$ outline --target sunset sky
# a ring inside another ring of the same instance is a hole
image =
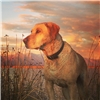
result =
[[[88,58],[90,48],[94,40],[94,48],[100,40],[100,28],[99,24],[100,20],[99,15],[100,14],[99,7],[100,6],[99,1],[56,1],[32,1],[28,2],[24,0],[21,1],[23,2],[17,1],[9,1],[5,0],[3,1],[2,2],[2,44],[5,44],[5,37],[3,37],[7,34],[9,37],[8,41],[11,46],[14,46],[16,42],[16,34],[20,44],[20,42],[22,38],[22,34],[24,34],[24,36],[23,38],[30,34],[31,32],[32,26],[33,28],[36,23],[51,21],[49,22],[53,22],[59,25],[60,27],[60,32],[59,32],[62,36],[64,40],[68,42],[72,47],[74,49],[79,53]],[[100,44],[99,46],[96,50],[95,56],[96,58],[100,57],[99,55],[100,49]]]

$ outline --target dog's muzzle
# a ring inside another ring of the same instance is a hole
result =
[[[26,48],[29,48],[27,44],[28,40],[27,36],[26,38],[23,39],[23,41],[25,45]]]
[[[23,41],[26,45],[28,39],[27,38],[27,37],[23,39]]]

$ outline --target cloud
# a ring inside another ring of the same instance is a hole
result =
[[[33,27],[31,25],[23,24],[19,24],[7,23],[2,23],[3,29],[12,31],[16,32],[14,31],[21,32],[30,32],[30,28]]]
[[[100,5],[100,2],[98,1],[84,1],[85,4],[89,4],[96,5]]]
[[[35,24],[37,20],[41,20],[45,19],[43,20],[47,19],[41,14],[28,15],[26,14],[21,14],[20,17],[22,22],[26,23],[27,24],[32,24],[32,26],[34,22]]]
[[[91,17],[90,15],[90,18],[85,18],[81,20],[76,20],[78,19],[74,20],[76,19],[71,19],[70,23],[72,24],[72,29],[75,30],[79,31],[92,32],[95,30],[99,30],[99,20],[100,20],[98,16],[96,17]],[[88,16],[87,15],[87,17],[88,17]]]
[[[35,13],[36,12],[40,15],[35,16],[31,16],[33,15],[26,17],[24,15],[24,19],[29,20],[27,21],[32,22],[34,19],[37,22],[52,20],[54,22],[55,22],[60,25],[63,29],[67,28],[71,30],[86,31],[91,31],[96,30],[98,29],[99,15],[98,16],[99,12],[99,6],[94,4],[98,4],[98,2],[81,2],[77,1],[79,2],[27,2],[23,4],[23,5],[19,8],[24,10],[26,9],[30,11]],[[92,5],[89,4],[92,3]]]
[[[54,11],[55,11],[54,7],[56,6],[52,3],[54,2],[40,2],[42,1],[38,2],[34,1],[35,2],[26,2],[21,6],[19,7],[24,10],[26,9],[29,10],[33,12],[38,12],[42,14],[53,15],[55,15]]]
[[[39,2],[33,1],[35,2],[26,2],[22,4],[23,5],[18,8],[25,10],[28,10],[32,12],[36,12],[41,13],[46,15],[55,16],[63,16],[61,15],[68,17],[77,17],[75,16],[79,17],[78,16],[80,17],[85,14],[92,12],[94,12],[95,9],[96,12],[98,6],[99,9],[99,6],[97,5],[90,5],[88,4],[92,2],[85,2],[87,1],[83,2],[75,1],[77,2],[73,1],[75,2],[66,2],[62,1],[54,2],[50,1],[52,2],[49,1],[45,2],[47,1],[43,2]],[[75,15],[73,16],[70,15]],[[92,7],[93,9],[91,9]]]

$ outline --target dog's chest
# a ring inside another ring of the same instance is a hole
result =
[[[46,79],[50,80],[51,81],[55,84],[59,86],[64,87],[66,86],[66,82],[62,76],[59,72],[55,71],[53,71],[49,70],[45,72],[45,75]]]
[[[60,86],[66,86],[66,82],[62,76],[62,72],[61,71],[63,70],[61,70],[63,66],[58,66],[60,65],[59,62],[55,61],[56,62],[51,63],[53,62],[50,63],[50,61],[47,65],[46,63],[44,70],[45,78],[54,82],[54,84],[56,84]]]

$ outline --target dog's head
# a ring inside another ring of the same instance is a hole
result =
[[[30,35],[23,39],[23,43],[24,42],[26,47],[30,49],[38,49],[43,45],[49,43],[56,38],[56,37],[59,32],[60,27],[54,23],[50,22],[43,22],[45,23],[41,23],[37,24],[32,28],[31,33]]]

